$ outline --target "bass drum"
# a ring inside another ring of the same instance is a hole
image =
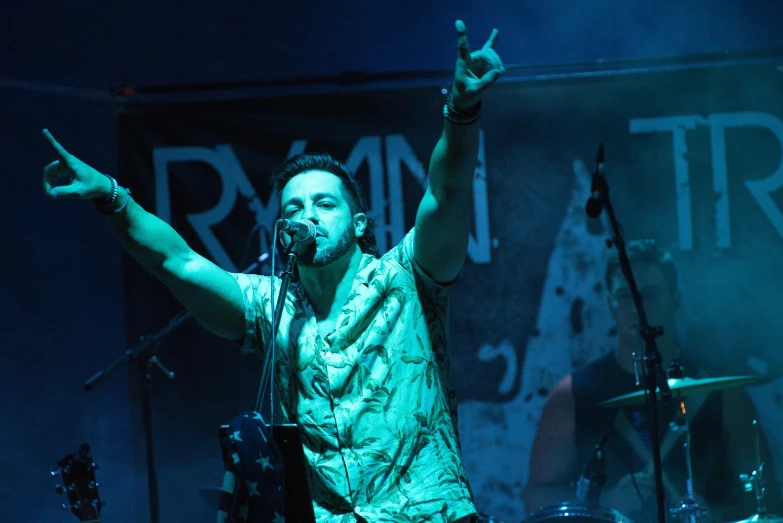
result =
[[[630,520],[619,512],[613,509],[598,507],[588,507],[585,505],[570,503],[564,503],[557,505],[543,508],[533,513],[526,518],[523,523],[634,523]]]

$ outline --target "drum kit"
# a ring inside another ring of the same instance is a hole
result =
[[[683,444],[686,464],[686,497],[669,509],[669,521],[675,521],[679,523],[696,523],[707,515],[706,507],[700,505],[694,494],[690,446],[690,429],[685,410],[685,398],[691,396],[744,385],[756,382],[759,378],[752,376],[736,376],[698,379],[684,377],[670,378],[668,382],[672,392],[672,400],[680,402],[682,415],[670,424],[670,430],[683,434]],[[572,520],[568,523],[630,523],[632,521],[616,510],[593,505],[569,503],[562,503],[558,505],[543,508],[530,514],[522,523],[552,523],[552,520],[564,518]],[[746,492],[754,492],[756,500],[756,513],[747,518],[731,523],[783,523],[783,518],[768,512],[765,500],[764,467],[760,454],[760,436],[758,422],[754,420],[756,455],[756,469],[747,474],[741,474],[737,479],[743,483]],[[613,408],[645,404],[648,391],[642,390],[603,401],[599,406]]]

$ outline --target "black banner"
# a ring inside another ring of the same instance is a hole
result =
[[[781,373],[783,324],[777,319],[783,284],[777,273],[783,249],[783,154],[783,76],[772,64],[743,65],[501,83],[492,89],[485,102],[480,156],[474,180],[474,223],[467,263],[452,305],[451,339],[454,380],[461,403],[461,432],[466,465],[481,509],[507,519],[521,519],[523,511],[519,495],[527,476],[528,453],[544,397],[558,378],[615,347],[603,280],[608,232],[604,219],[590,221],[583,212],[598,141],[606,143],[606,171],[615,208],[627,238],[653,238],[672,251],[679,268],[683,297],[679,333],[690,355],[721,374]],[[426,166],[442,127],[440,88],[429,87],[198,103],[128,105],[118,118],[120,179],[146,209],[170,223],[193,248],[229,271],[241,271],[269,248],[277,204],[266,177],[286,157],[299,152],[326,151],[348,164],[365,186],[382,251],[394,245],[412,225],[426,182]],[[172,382],[154,375],[154,429],[163,496],[161,517],[192,509],[189,519],[207,521],[190,500],[204,484],[220,482],[217,427],[254,403],[259,361],[192,324],[169,337],[159,350],[160,359],[178,375]],[[161,328],[180,308],[166,290],[133,262],[126,263],[127,330],[130,341]]]

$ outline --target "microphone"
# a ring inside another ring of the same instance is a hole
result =
[[[607,433],[604,433],[599,440],[594,449],[594,450],[585,466],[576,486],[576,498],[582,501],[586,501],[591,486],[594,482],[592,476],[598,474],[602,474],[604,458],[604,449],[607,438]],[[598,482],[598,486],[602,486],[602,482]]]
[[[293,242],[303,245],[311,243],[315,240],[316,234],[316,228],[314,223],[309,220],[295,220],[280,219],[277,223],[278,228],[291,236]]]
[[[602,186],[606,184],[601,183],[604,175],[604,147],[603,142],[600,142],[596,158],[596,167],[592,177],[590,195],[585,207],[586,213],[590,218],[597,218],[601,213],[603,209],[603,203]]]

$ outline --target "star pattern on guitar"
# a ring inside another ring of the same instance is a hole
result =
[[[282,487],[284,480],[282,456],[261,416],[254,412],[247,412],[237,417],[230,425],[223,441],[224,449],[224,463],[228,480],[224,480],[224,485],[232,485],[225,489],[220,501],[219,520],[225,520],[234,503],[233,485],[239,484],[236,503],[236,522],[241,523],[284,523],[284,507]]]

